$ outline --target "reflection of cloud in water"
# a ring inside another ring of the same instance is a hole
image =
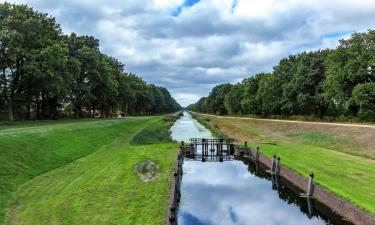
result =
[[[190,224],[193,219],[198,222],[193,224],[223,224],[227,225],[236,224],[257,224],[261,225],[276,224],[294,224],[298,225],[309,224],[324,224],[323,221],[317,218],[309,219],[301,212],[297,206],[291,205],[280,199],[277,192],[272,190],[272,185],[269,181],[262,179],[250,174],[247,170],[247,166],[240,161],[232,161],[221,163],[203,163],[195,161],[186,161],[184,164],[184,175],[181,189],[182,195],[179,214],[179,224],[184,225]]]

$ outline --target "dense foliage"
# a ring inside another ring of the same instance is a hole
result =
[[[208,97],[201,98],[198,102],[187,107],[193,111],[220,114],[240,114],[258,115],[266,117],[277,115],[286,116],[302,115],[322,118],[326,116],[358,118],[362,120],[375,121],[375,29],[367,32],[353,34],[349,40],[341,40],[337,49],[308,52],[290,56],[281,60],[278,65],[274,67],[273,72],[268,74],[261,73],[246,79],[239,83],[233,85],[229,84],[222,84],[215,87]]]
[[[0,5],[0,110],[2,117],[11,120],[16,118],[23,119],[52,119],[67,116],[81,117],[98,115],[104,117],[110,116],[119,110],[124,114],[155,114],[175,111],[180,108],[179,104],[173,99],[168,91],[164,88],[148,84],[136,75],[124,72],[124,65],[114,58],[100,52],[98,40],[90,36],[79,36],[73,33],[69,35],[64,35],[60,27],[50,15],[37,12],[28,6],[4,3]]]

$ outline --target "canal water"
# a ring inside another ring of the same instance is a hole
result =
[[[181,199],[178,211],[178,224],[183,225],[292,225],[349,224],[348,222],[342,220],[329,209],[318,202],[309,201],[299,196],[302,191],[287,182],[283,180],[279,180],[265,172],[265,167],[261,165],[257,165],[251,161],[231,159],[223,162],[204,162],[185,159],[183,166],[183,174],[181,186]],[[182,117],[174,123],[171,129],[173,139],[177,141],[187,141],[191,138],[212,138],[211,132],[194,119],[189,113],[184,112]]]

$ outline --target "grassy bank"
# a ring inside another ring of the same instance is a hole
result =
[[[4,120],[2,122],[0,119],[0,130],[9,129],[20,128],[33,127],[51,125],[63,124],[90,121],[101,121],[104,119],[92,118],[84,118],[80,119],[71,119],[51,120],[30,120],[16,121],[12,121],[12,122]]]
[[[198,122],[211,131],[211,132],[215,138],[220,138],[229,139],[229,136],[224,133],[225,132],[220,131],[219,127],[215,124],[211,125],[210,123],[209,125],[209,120],[207,120],[199,116],[196,115],[198,114],[191,114],[193,118],[197,120]]]
[[[369,128],[363,128],[337,127],[324,125],[302,124],[291,124],[280,122],[270,122],[264,121],[246,120],[239,118],[221,118],[198,114],[193,115],[203,121],[211,127],[218,129],[233,138],[240,141],[248,141],[254,146],[260,146],[262,153],[270,157],[275,154],[280,156],[283,164],[287,166],[303,176],[307,177],[310,172],[314,172],[316,176],[316,182],[323,187],[336,194],[352,202],[359,207],[365,210],[375,216],[375,194],[373,191],[375,188],[375,163],[373,150],[370,146],[375,133],[375,129]]]
[[[155,144],[131,144],[134,136],[143,131],[167,123],[160,117],[119,120],[82,121],[69,123],[51,123],[35,126],[29,126],[13,129],[5,129],[0,132],[0,197],[1,223],[10,224],[163,224],[174,157],[176,156],[176,145],[165,138]],[[152,159],[159,167],[159,177],[154,181],[145,183],[134,173],[135,164]]]

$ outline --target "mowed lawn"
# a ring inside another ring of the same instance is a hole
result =
[[[142,118],[84,121],[52,124],[53,122],[39,125],[35,127],[29,126],[23,128],[7,129],[0,131],[0,208],[2,213],[0,223],[9,224],[164,224],[165,211],[167,207],[172,172],[177,151],[177,145],[169,142],[156,140],[154,144],[134,144],[132,138],[145,130],[157,127],[165,127],[166,121],[161,117]],[[144,182],[136,174],[134,170],[135,165],[148,160],[154,161],[159,167],[159,175],[154,181]]]
[[[339,133],[331,128],[317,127],[306,127],[296,124],[288,125],[263,121],[257,121],[229,118],[220,118],[198,114],[194,114],[198,119],[209,125],[213,130],[218,129],[233,138],[243,141],[247,140],[254,147],[259,146],[262,153],[271,158],[275,154],[281,157],[281,164],[285,165],[303,176],[308,177],[309,173],[314,172],[315,176],[315,181],[321,186],[341,197],[350,201],[370,214],[375,216],[375,162],[373,153],[370,148],[363,144],[358,144],[347,137],[359,132],[356,127],[355,129],[346,128]],[[363,131],[363,136],[372,135],[375,137],[375,129],[369,128]]]

